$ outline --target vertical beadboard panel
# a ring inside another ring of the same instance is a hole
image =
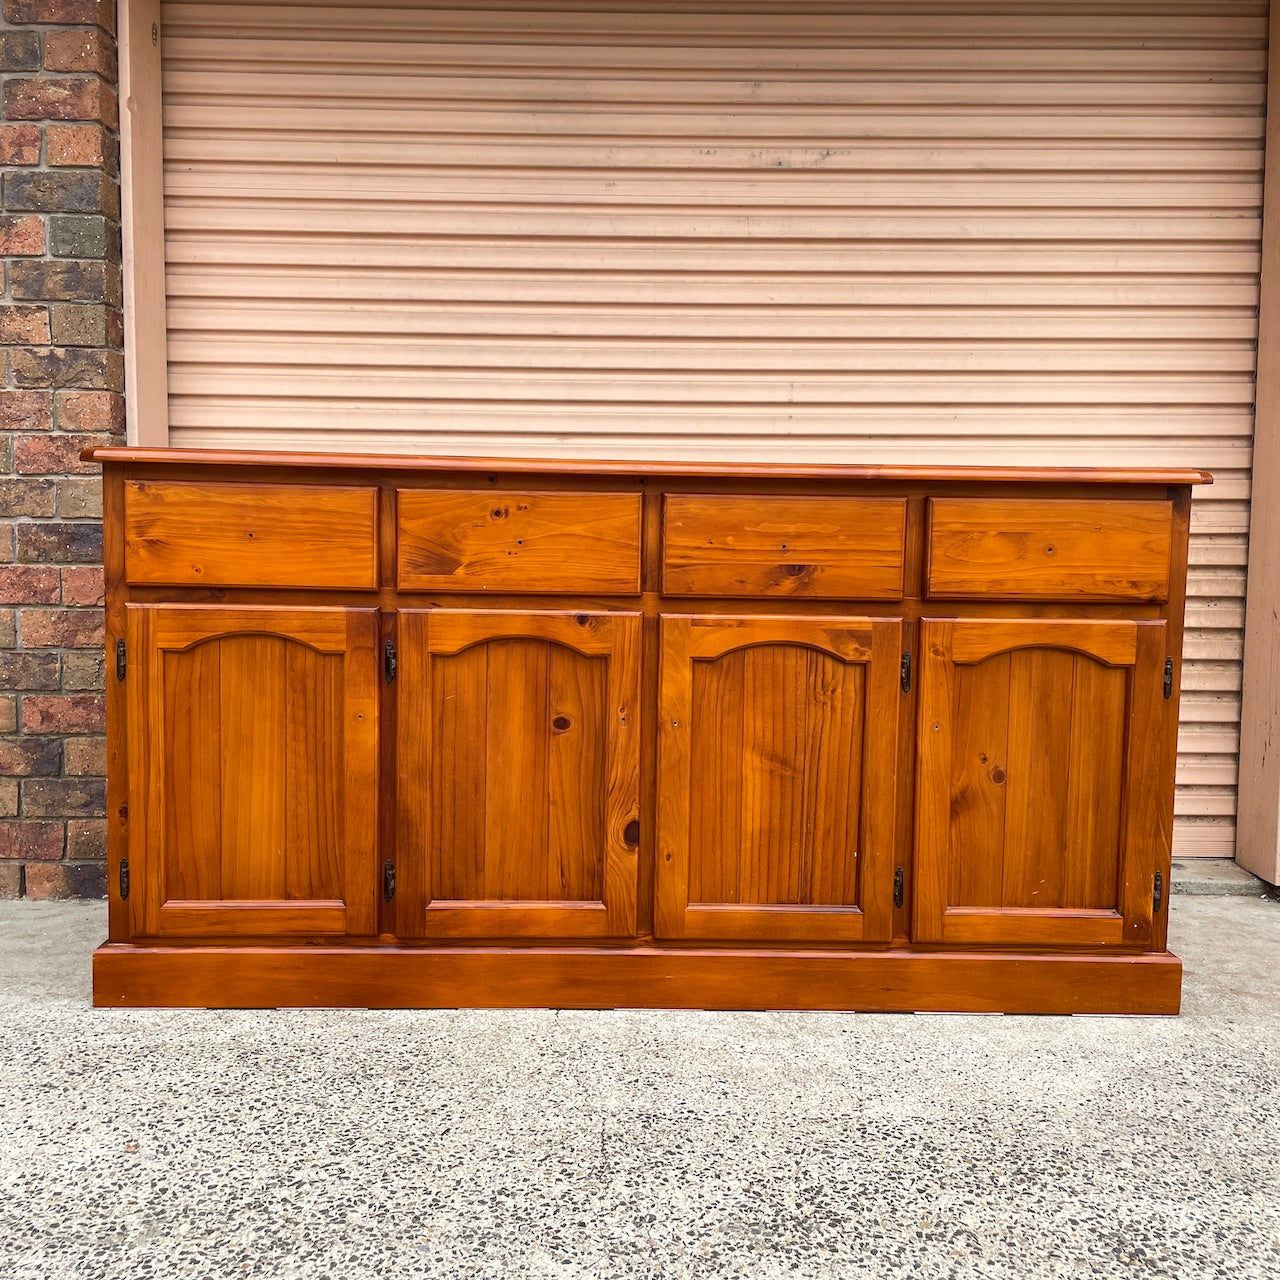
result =
[[[175,444],[568,456],[1192,465],[1214,469],[1219,483],[1196,500],[1176,830],[1180,854],[1232,853],[1258,281],[1267,4],[1230,0],[988,0],[896,0],[879,4],[779,0],[341,5],[164,3],[165,202],[171,442]]]

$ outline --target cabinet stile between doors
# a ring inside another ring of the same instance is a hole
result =
[[[208,455],[105,449],[109,653],[125,655],[108,696],[109,794],[124,799],[110,825],[111,936],[94,958],[97,1004],[607,1006],[1172,1013],[1178,1009],[1181,964],[1164,948],[1178,705],[1165,673],[1179,670],[1189,487],[1208,478],[1187,472],[964,471],[935,468],[655,468],[648,476],[602,465]]]

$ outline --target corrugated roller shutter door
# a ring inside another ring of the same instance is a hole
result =
[[[1184,465],[1211,467],[1219,480],[1195,505],[1178,811],[1179,853],[1232,853],[1260,227],[1266,4],[1126,0],[853,3],[493,3],[455,5],[165,4],[163,16],[170,407],[174,444],[536,455]]]

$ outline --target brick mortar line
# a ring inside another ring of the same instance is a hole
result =
[[[0,37],[0,153],[5,165],[0,235],[4,250],[0,335],[5,344],[5,386],[0,395],[0,672],[0,896],[95,896],[103,891],[102,694],[103,675],[100,548],[100,480],[76,455],[84,444],[119,438],[122,428],[122,393],[117,102],[114,5],[87,0],[4,0]]]

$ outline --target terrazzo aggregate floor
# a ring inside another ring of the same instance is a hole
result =
[[[89,954],[106,932],[103,903],[0,903],[0,1280],[319,1280],[738,1277],[745,1280],[1122,1277],[1280,1279],[1280,903],[1256,898],[1181,898],[1173,899],[1172,944],[1187,964],[1183,1015],[1176,1019],[623,1012],[95,1011],[89,1007]]]

